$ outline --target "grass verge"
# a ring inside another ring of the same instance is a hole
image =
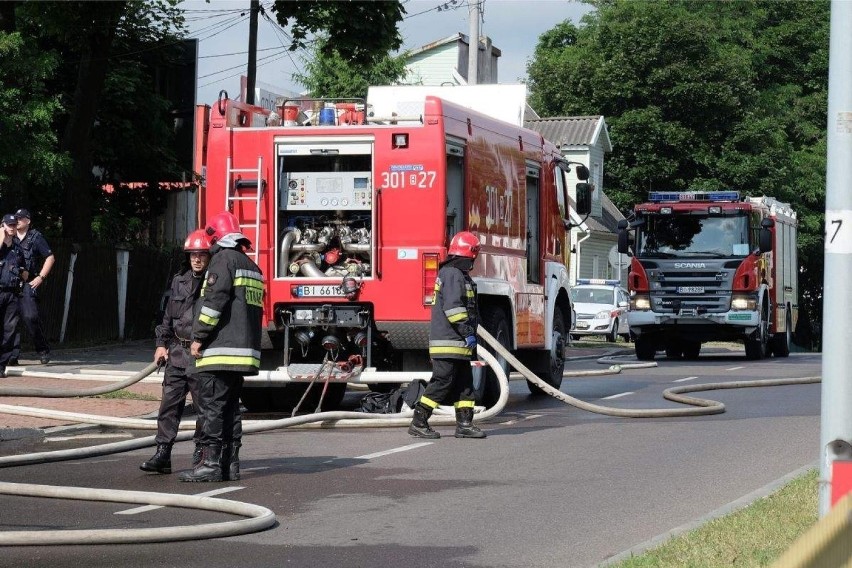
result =
[[[135,400],[152,401],[157,401],[161,399],[150,394],[136,393],[123,389],[95,396],[92,398],[115,399]]]
[[[687,567],[698,568],[749,567],[768,566],[773,562],[818,520],[818,471],[814,469],[786,485],[776,492],[724,517],[712,520],[699,528],[675,537],[658,547],[610,566],[620,568],[680,568]]]

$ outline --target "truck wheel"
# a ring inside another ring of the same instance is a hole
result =
[[[494,372],[489,366],[473,368],[473,386],[476,403],[487,407],[493,406],[499,398],[499,383]],[[510,328],[505,315],[499,307],[484,310],[482,321],[483,326],[505,349],[510,350]],[[508,362],[501,356],[495,353],[493,348],[482,341],[482,346],[495,355],[499,364],[508,377],[510,370]]]
[[[761,319],[759,323],[757,331],[750,337],[745,339],[745,348],[746,358],[750,360],[758,360],[766,357],[768,348],[769,337],[768,305],[765,301],[761,315]]]
[[[682,343],[682,347],[683,357],[689,360],[698,360],[701,347],[701,343],[698,341],[686,341]]]
[[[652,338],[640,335],[635,338],[635,351],[636,355],[639,360],[648,361],[654,360],[656,352],[656,346]]]
[[[558,390],[562,384],[565,362],[565,325],[561,310],[557,309],[554,310],[554,314],[551,349],[542,355],[543,360],[536,373],[541,379],[549,385]],[[544,390],[539,387],[535,384],[527,380],[528,389],[532,395],[539,395],[546,394]]]
[[[785,331],[783,332],[774,334],[772,341],[772,350],[776,358],[777,357],[788,357],[790,352],[790,346],[792,342],[792,334],[790,313],[787,309],[785,318],[786,320]]]
[[[617,334],[619,323],[617,318],[613,323],[611,331],[607,334],[606,339],[607,342],[614,343],[617,341],[618,334]]]

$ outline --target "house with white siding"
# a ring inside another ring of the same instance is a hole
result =
[[[452,35],[409,51],[406,66],[408,73],[406,77],[400,84],[437,86],[444,85],[468,85],[469,37],[461,32]],[[501,55],[501,51],[492,45],[490,38],[483,36],[479,41],[477,84],[496,84],[498,80],[498,59]]]
[[[617,222],[625,217],[605,195],[603,181],[605,153],[613,151],[604,116],[580,116],[573,117],[528,118],[525,122],[526,127],[536,131],[559,147],[567,160],[584,164],[589,168],[590,176],[588,182],[593,186],[591,214],[585,219],[574,218],[570,236],[572,250],[571,277],[573,283],[579,278],[619,279],[626,287],[628,262],[625,257],[614,252],[617,242]],[[573,189],[579,180],[569,180],[569,188]]]

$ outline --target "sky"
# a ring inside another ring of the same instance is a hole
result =
[[[239,95],[239,77],[246,72],[250,0],[186,0],[180,4],[187,11],[186,18],[191,37],[199,39],[199,57],[197,103],[213,104],[220,90],[225,89],[231,99]],[[500,83],[516,83],[525,78],[527,62],[531,59],[539,36],[564,20],[570,20],[576,24],[591,7],[572,0],[482,0],[480,34],[490,37],[494,46],[502,52],[498,62],[498,79]],[[468,14],[468,0],[408,0],[403,3],[407,13],[399,28],[403,41],[402,50],[413,49],[460,32],[467,35],[469,31]],[[292,73],[304,71],[304,51],[288,52],[284,46],[289,45],[286,32],[275,23],[261,17],[258,25],[257,82],[297,92],[303,88],[291,79]],[[263,6],[270,7],[273,0],[260,0]]]

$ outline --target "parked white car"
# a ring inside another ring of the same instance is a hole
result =
[[[604,335],[609,342],[615,342],[618,336],[622,336],[628,342],[630,338],[629,327],[626,314],[629,303],[629,296],[627,291],[621,287],[618,280],[588,279],[578,279],[577,284],[573,287],[571,292],[574,310],[576,314],[575,325],[570,332],[573,339],[578,339],[585,335]]]

